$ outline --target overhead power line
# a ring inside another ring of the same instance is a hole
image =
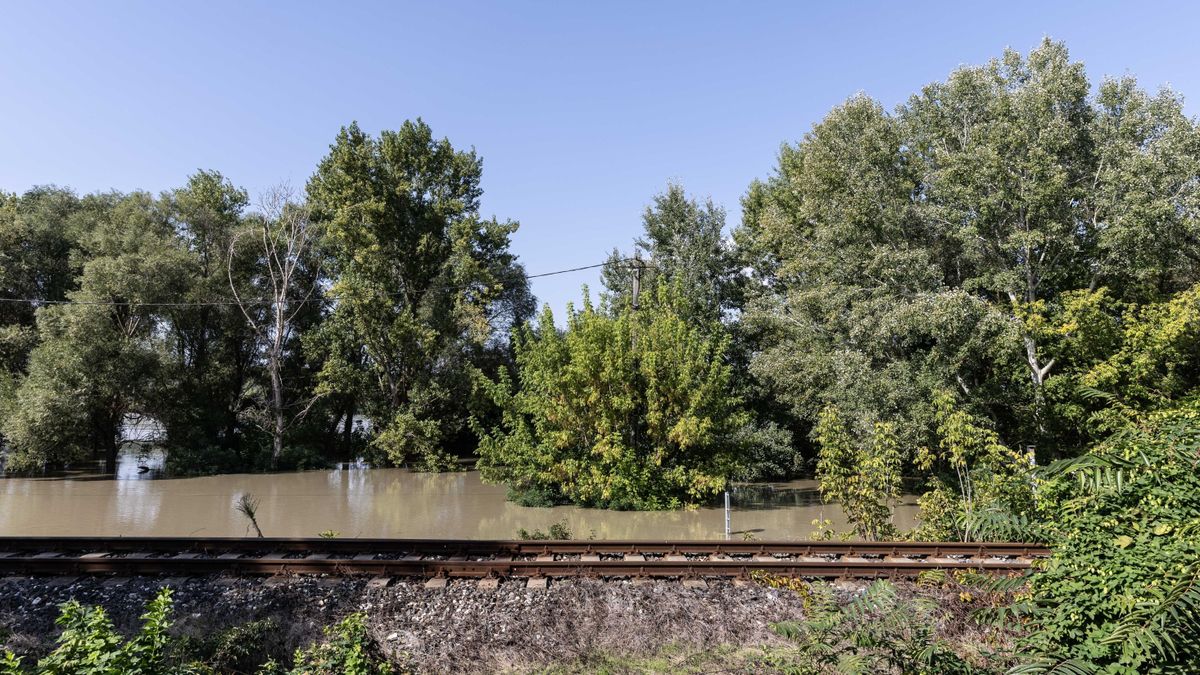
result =
[[[32,304],[40,306],[55,305],[148,307],[194,307],[215,306],[266,305],[274,303],[274,300],[262,299],[246,300],[240,303],[232,299],[226,299],[203,301],[178,301],[156,302],[85,300],[49,300],[30,298],[0,298],[0,303],[20,304]],[[627,258],[589,265],[534,274],[523,274],[524,279],[529,280],[600,268],[612,263],[625,263],[634,259]],[[308,298],[287,301],[291,304],[297,304],[317,302],[324,302],[327,298]],[[441,290],[451,290],[466,287],[442,286]]]

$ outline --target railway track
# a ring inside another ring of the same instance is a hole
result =
[[[1027,570],[1034,559],[1049,556],[1049,550],[1041,545],[1017,543],[768,541],[549,541],[370,539],[67,537],[0,537],[0,575],[113,575],[318,574],[434,578],[551,578],[579,576],[601,578],[745,578],[757,570],[784,576],[872,578],[914,576],[929,569],[963,569],[1002,572]]]

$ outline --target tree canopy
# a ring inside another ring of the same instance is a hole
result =
[[[1149,96],[1129,78],[1105,81],[1093,96],[1081,63],[1071,61],[1063,44],[1046,41],[1026,57],[1012,51],[984,66],[959,68],[945,81],[930,84],[891,114],[862,94],[835,109],[797,144],[783,146],[775,176],[751,186],[744,200],[744,226],[736,233],[740,251],[755,280],[745,319],[758,337],[752,369],[803,424],[814,425],[821,407],[834,403],[866,435],[877,421],[892,421],[905,446],[921,445],[934,439],[933,393],[952,389],[969,409],[992,422],[1006,444],[1035,447],[1047,457],[1067,453],[1092,436],[1063,410],[1078,404],[1075,375],[1092,367],[1112,329],[1139,316],[1133,306],[1166,301],[1196,284],[1200,239],[1197,125],[1183,114],[1181,100],[1169,91]],[[1099,333],[1082,335],[1077,320],[1087,318]],[[1080,314],[1092,296],[1090,315]]]

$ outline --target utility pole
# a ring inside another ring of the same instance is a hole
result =
[[[639,307],[639,299],[643,264],[641,258],[640,250],[635,250],[634,255],[634,274],[632,278],[632,308],[636,311]]]
[[[727,540],[731,539],[731,506],[730,483],[728,476],[725,483],[724,500],[724,529],[725,539]]]

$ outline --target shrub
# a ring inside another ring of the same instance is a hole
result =
[[[85,606],[73,600],[64,604],[56,622],[63,630],[55,650],[38,662],[37,672],[51,674],[92,675],[164,675],[171,673],[189,672],[190,669],[169,665],[168,657],[171,599],[171,590],[163,588],[148,604],[146,613],[142,615],[143,624],[138,634],[126,642],[115,630],[110,619],[102,608]]]
[[[325,629],[327,640],[296,652],[292,669],[286,672],[290,675],[384,675],[396,672],[379,652],[366,627],[366,616],[355,612],[333,626]],[[263,675],[281,671],[267,668]]]
[[[1033,613],[1029,647],[1042,655],[1022,671],[1033,672],[1059,664],[1065,673],[1070,666],[1081,671],[1186,673],[1200,670],[1200,411],[1192,408],[1154,414],[1147,422],[1117,434],[1086,455],[1057,465],[1052,471],[1059,477],[1047,488],[1065,495],[1052,523],[1055,541],[1051,560],[1032,577]]]
[[[958,656],[947,643],[934,634],[940,617],[937,606],[929,599],[902,599],[893,585],[885,581],[876,581],[848,604],[840,607],[830,587],[822,583],[807,585],[807,593],[803,595],[808,615],[802,620],[771,624],[773,630],[797,646],[797,654],[778,653],[773,656],[771,665],[784,672],[798,674],[836,672],[876,673],[881,672],[917,672],[946,674],[975,672],[970,664]]]
[[[539,529],[529,531],[524,528],[519,528],[517,532],[518,538],[522,540],[568,540],[572,538],[572,534],[565,520],[554,523],[549,527],[548,532],[544,532]]]
[[[871,443],[865,446],[856,442],[836,408],[824,409],[814,433],[820,446],[817,471],[822,499],[826,502],[837,501],[858,535],[867,540],[876,540],[896,534],[891,521],[892,513],[889,502],[900,498],[901,478],[900,473],[901,457],[893,426],[886,423],[876,423]]]
[[[703,327],[687,322],[680,314],[678,290],[660,283],[636,311],[628,304],[618,308],[595,307],[585,298],[583,310],[569,312],[566,331],[559,331],[547,307],[536,328],[522,327],[515,337],[517,380],[502,369],[498,381],[478,380],[502,412],[502,423],[488,430],[475,420],[472,426],[480,436],[479,467],[485,480],[506,483],[520,492],[531,491],[586,506],[619,509],[665,509],[700,503],[720,493],[739,466],[733,435],[750,421],[732,387],[733,369],[726,363],[730,340],[718,325]]]

